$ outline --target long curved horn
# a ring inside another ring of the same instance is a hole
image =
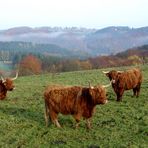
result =
[[[88,81],[89,87],[91,87],[90,81]]]
[[[1,76],[2,83],[4,83],[6,80]]]
[[[123,73],[125,71],[116,71],[119,73]]]
[[[89,88],[94,89],[94,88],[95,87],[91,86],[90,81],[88,81],[89,85]]]
[[[102,85],[102,87],[106,88],[110,86],[111,86],[112,82],[111,80],[110,83],[106,85]]]
[[[89,88],[94,89],[94,88],[95,87],[91,86],[90,81],[88,81],[89,87]]]
[[[16,75],[13,79],[12,77],[11,80],[16,80],[18,77],[18,72],[17,70]]]
[[[105,74],[109,73],[109,71],[101,71]]]

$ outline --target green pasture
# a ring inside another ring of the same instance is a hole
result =
[[[114,68],[106,69],[102,69],[86,71],[70,72],[62,73],[55,75],[48,74],[32,76],[20,77],[15,81],[16,88],[13,92],[9,92],[6,100],[0,102],[0,148],[61,148],[148,148],[148,65],[146,65],[141,67],[144,77],[143,83],[141,89],[141,93],[139,98],[132,98],[132,90],[125,92],[123,98],[123,102],[116,102],[116,97],[111,87],[107,89],[108,97],[109,101],[108,104],[102,105],[98,105],[95,113],[92,119],[92,130],[87,130],[85,126],[85,121],[81,120],[80,128],[76,129],[74,128],[75,120],[70,116],[59,115],[59,121],[63,127],[59,129],[50,123],[49,127],[45,127],[44,114],[44,107],[43,92],[46,86],[50,84],[77,85],[88,86],[88,82],[90,81],[91,85],[104,84],[108,84],[109,82],[108,78],[103,75],[102,70],[109,70]],[[125,69],[129,69],[132,67],[119,67],[115,69],[121,70]]]

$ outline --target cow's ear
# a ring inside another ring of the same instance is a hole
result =
[[[101,71],[108,77],[109,77],[109,71]]]
[[[109,77],[109,73],[106,73],[106,76]]]

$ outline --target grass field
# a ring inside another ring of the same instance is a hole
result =
[[[15,81],[16,88],[13,92],[9,92],[6,100],[0,102],[0,147],[5,148],[19,148],[23,147],[40,148],[54,147],[63,148],[121,148],[148,148],[148,64],[142,67],[144,78],[141,90],[141,94],[139,98],[131,98],[132,90],[125,92],[123,98],[123,102],[116,102],[116,97],[111,87],[107,89],[109,96],[109,103],[104,105],[97,106],[97,110],[92,119],[92,124],[93,126],[91,130],[87,130],[85,126],[85,121],[82,120],[79,128],[74,130],[73,126],[75,122],[73,118],[70,116],[59,115],[59,121],[63,128],[59,129],[52,124],[47,128],[45,125],[44,116],[44,107],[43,92],[45,88],[48,84],[80,85],[87,86],[89,80],[92,85],[101,84],[108,84],[109,82],[108,78],[104,76],[100,70],[83,71],[62,73],[53,77],[49,74],[36,76],[20,77]],[[115,68],[119,70],[125,69],[129,69],[132,67],[124,67],[120,68]],[[109,69],[102,69],[105,70],[111,70]]]

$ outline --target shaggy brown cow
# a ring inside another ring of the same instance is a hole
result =
[[[142,73],[140,69],[136,68],[133,68],[135,69],[124,71],[125,72],[119,71],[117,71],[113,70],[109,72],[102,72],[105,73],[108,78],[109,76],[110,81],[112,81],[112,86],[117,96],[117,101],[121,101],[122,100],[122,96],[125,90],[128,90],[133,89],[133,96],[137,96],[138,98],[140,91],[140,89],[142,81]]]
[[[58,127],[62,127],[61,126],[58,121],[58,114],[61,113],[65,115],[69,114],[73,115],[73,116],[76,121],[77,122],[76,127],[78,127],[81,117],[84,117],[86,120],[87,124],[86,124],[88,129],[89,128],[91,127],[90,123],[90,119],[92,116],[96,105],[99,104],[103,104],[107,103],[107,101],[105,87],[108,87],[110,85],[105,86],[98,86],[94,87],[86,88],[80,86],[64,87],[56,87],[48,86],[45,90],[44,94],[45,104],[45,116],[46,126],[48,126],[48,121],[50,116],[51,121]]]
[[[17,79],[18,75],[18,73],[16,73],[16,77],[14,78],[9,78],[3,79],[5,78],[1,77],[0,84],[0,100],[4,100],[6,98],[7,92],[8,91],[12,91],[14,88],[15,87],[13,83],[14,80]]]

